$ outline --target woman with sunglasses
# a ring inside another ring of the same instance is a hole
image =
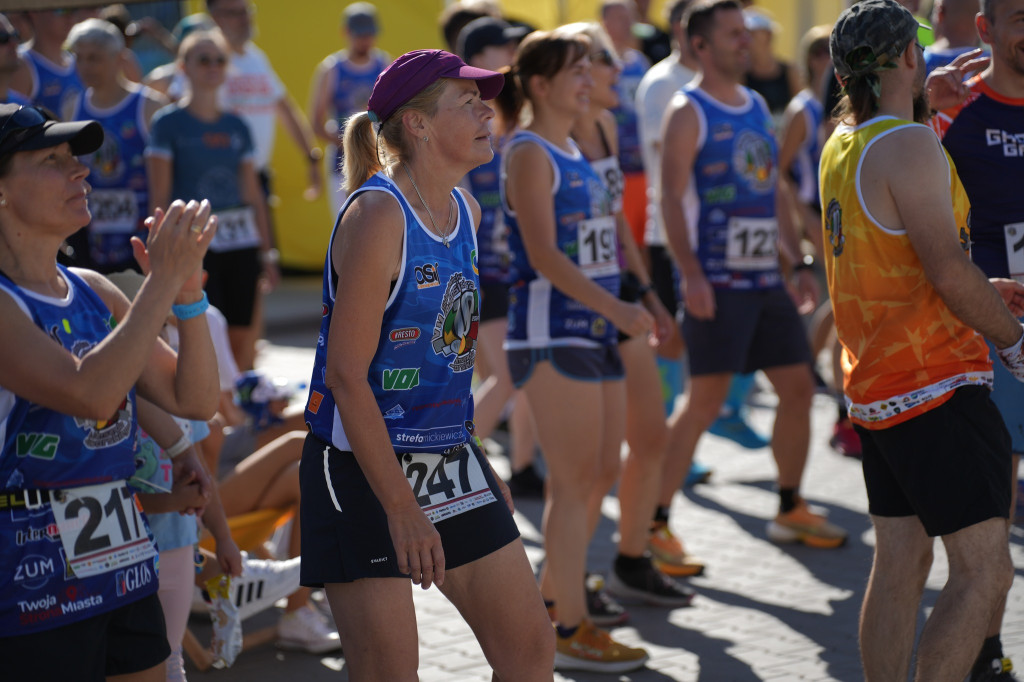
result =
[[[416,680],[418,639],[410,580],[426,589],[435,584],[472,627],[497,680],[552,680],[553,636],[512,514],[511,497],[479,450],[469,448],[472,426],[471,380],[476,353],[480,300],[476,233],[481,211],[468,192],[454,188],[467,172],[492,158],[488,124],[494,113],[482,100],[492,99],[505,80],[499,73],[467,66],[458,56],[439,50],[417,50],[398,57],[377,79],[365,111],[348,118],[343,144],[347,198],[335,224],[324,269],[323,316],[305,414],[310,429],[301,458],[302,584],[325,588],[340,635],[351,680]]]
[[[626,436],[629,452],[622,469],[618,490],[620,511],[618,552],[609,579],[609,591],[616,595],[657,605],[676,607],[689,605],[693,597],[692,590],[673,581],[655,567],[647,551],[650,525],[654,517],[668,434],[654,345],[673,334],[674,322],[655,292],[629,225],[623,214],[624,192],[623,174],[619,166],[616,122],[611,110],[619,101],[616,85],[621,67],[610,38],[598,24],[577,23],[562,28],[568,33],[588,36],[591,42],[591,72],[594,83],[586,112],[576,119],[571,130],[571,136],[602,180],[611,198],[616,223],[621,273],[619,297],[623,301],[642,304],[655,317],[655,336],[651,340],[646,334],[631,337],[619,331],[618,348],[625,370],[626,401],[625,406]],[[693,576],[703,567],[689,560]],[[606,492],[615,480],[603,480],[600,484]]]
[[[599,517],[601,501],[618,474],[620,445],[625,434],[623,368],[617,347],[617,332],[646,337],[655,320],[640,304],[621,301],[616,220],[608,190],[570,136],[574,123],[588,112],[594,83],[590,65],[591,41],[586,36],[557,31],[531,33],[518,48],[512,81],[497,101],[505,120],[519,120],[525,102],[529,101],[532,116],[504,147],[502,188],[512,259],[507,355],[513,382],[526,393],[548,469],[544,532],[546,559],[541,578],[541,590],[557,622],[556,668],[619,672],[641,667],[647,659],[646,651],[621,645],[587,619],[584,585],[586,549]]]
[[[222,109],[217,94],[225,79],[228,49],[219,31],[197,31],[184,38],[179,51],[180,65],[189,83],[189,94],[180,101],[159,111],[152,121],[151,140],[146,152],[151,208],[162,207],[174,199],[209,199],[219,220],[220,228],[204,262],[208,277],[206,288],[211,302],[227,319],[232,351],[240,370],[253,369],[258,331],[253,322],[262,277],[272,288],[277,282],[279,274],[270,234],[265,200],[260,187],[254,161],[254,145],[249,128],[239,117]]]
[[[0,658],[8,679],[63,680],[70,674],[79,680],[162,680],[168,649],[162,612],[156,596],[156,549],[126,480],[135,473],[136,394],[175,414],[197,419],[210,418],[216,407],[216,363],[204,311],[208,305],[201,287],[201,262],[217,228],[208,204],[176,202],[150,219],[147,245],[136,239],[135,254],[150,272],[132,304],[101,274],[59,266],[55,257],[64,239],[89,222],[87,168],[75,157],[99,148],[103,129],[95,122],[56,123],[34,108],[0,105],[0,317],[0,429],[6,434],[0,452]],[[180,352],[176,355],[157,335],[171,312],[179,319]],[[184,471],[203,475],[195,456],[182,456]]]

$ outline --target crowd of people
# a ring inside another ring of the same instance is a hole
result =
[[[206,12],[186,17],[171,31],[118,7],[0,14],[0,314],[0,434],[0,649],[13,673],[31,679],[66,679],[65,660],[47,654],[59,646],[76,657],[84,679],[184,680],[190,609],[211,613],[213,665],[229,666],[242,648],[241,620],[287,597],[275,633],[278,645],[319,654],[342,649],[351,679],[415,679],[419,648],[411,583],[440,590],[466,618],[498,680],[551,680],[553,669],[621,673],[644,667],[650,653],[616,640],[608,629],[630,617],[621,601],[684,608],[696,594],[686,580],[706,570],[669,524],[674,495],[712,474],[694,458],[706,431],[772,454],[779,508],[764,530],[767,539],[829,551],[848,540],[803,491],[815,391],[836,399],[832,447],[862,463],[876,545],[859,631],[865,678],[1009,682],[1016,679],[999,639],[1012,570],[1008,547],[1024,433],[1024,206],[1006,186],[1024,155],[1018,121],[1024,97],[1024,64],[1016,53],[1024,0],[933,0],[928,28],[914,0],[862,0],[802,37],[797,65],[776,56],[777,23],[751,0],[668,0],[663,31],[650,23],[646,1],[604,0],[592,20],[543,31],[509,18],[490,0],[451,2],[438,19],[446,50],[418,48],[393,59],[376,45],[382,21],[374,4],[355,1],[340,15],[344,47],[316,66],[308,118],[253,40],[253,9],[248,0],[206,0]],[[255,371],[265,294],[280,282],[269,163],[278,121],[308,164],[307,199],[327,193],[334,227],[324,252],[321,326],[305,404],[288,405],[290,393]],[[535,576],[511,514],[521,497],[543,498],[543,563]],[[611,492],[620,503],[616,554],[604,577],[587,566],[587,550]],[[915,645],[920,600],[937,536],[949,555],[949,578]],[[759,374],[779,397],[770,437],[747,425],[745,403]],[[175,56],[146,75],[129,46],[144,30]],[[507,428],[511,477],[503,481],[488,462],[489,436]],[[292,525],[275,547],[264,541],[288,519]],[[816,358],[827,349],[833,361],[823,379]]]

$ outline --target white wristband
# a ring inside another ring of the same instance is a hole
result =
[[[192,444],[188,435],[182,435],[178,441],[169,448],[165,450],[165,452],[169,458],[173,459],[180,455],[190,448]]]

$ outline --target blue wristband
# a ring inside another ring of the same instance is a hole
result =
[[[206,292],[204,291],[200,300],[189,304],[176,304],[172,306],[172,312],[179,321],[187,320],[198,316],[204,313],[208,309],[209,304]]]

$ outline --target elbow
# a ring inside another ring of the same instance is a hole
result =
[[[185,403],[177,416],[186,419],[197,421],[208,421],[213,418],[217,411],[219,400],[219,394],[217,390],[207,391],[205,396],[201,396],[197,399],[189,401]]]

